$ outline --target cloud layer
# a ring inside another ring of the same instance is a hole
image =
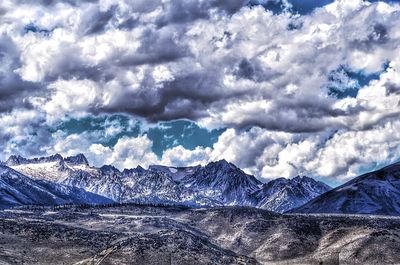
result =
[[[190,164],[225,158],[264,178],[287,177],[303,173],[340,182],[366,169],[398,159],[400,95],[400,29],[400,5],[395,3],[339,0],[311,11],[308,1],[300,11],[297,1],[213,1],[132,0],[54,1],[5,0],[0,3],[0,116],[2,156],[15,152],[31,155],[39,153],[86,151],[96,163],[114,163],[120,166],[155,163]],[[112,146],[93,140],[91,132],[67,133],[53,128],[69,118],[103,114],[112,116],[118,113],[124,113],[145,120],[148,124],[179,119],[192,120],[207,128],[228,128],[212,146],[186,146],[182,144],[165,147],[162,153],[155,153],[148,135],[119,134]],[[274,2],[284,10],[276,13],[266,9]]]

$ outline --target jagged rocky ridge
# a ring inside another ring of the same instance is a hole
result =
[[[224,160],[212,162],[205,166],[181,167],[151,166],[147,169],[140,167],[121,171],[111,165],[106,165],[99,168],[91,167],[83,154],[65,158],[58,154],[52,156],[31,159],[27,159],[20,156],[12,156],[6,161],[6,165],[36,180],[43,180],[77,188],[109,198],[116,202],[162,203],[173,204],[179,204],[191,206],[222,206],[233,205],[258,207],[279,212],[284,212],[301,205],[330,189],[326,184],[307,177],[297,177],[291,180],[279,179],[264,184],[252,176],[247,174],[233,164]]]

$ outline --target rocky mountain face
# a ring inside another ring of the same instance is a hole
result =
[[[296,208],[306,203],[331,189],[332,188],[324,183],[305,176],[297,176],[296,178],[290,179],[281,178],[273,180],[263,185],[262,189],[259,190],[254,193],[257,203],[257,207],[277,212],[285,212],[291,209]]]
[[[4,165],[0,165],[0,209],[8,208],[16,206],[29,205],[49,205],[72,204],[103,204],[112,203],[112,200],[86,191],[75,187],[64,185],[43,180],[34,180]]]
[[[264,184],[251,175],[247,174],[235,165],[224,160],[212,162],[205,166],[183,167],[170,167],[155,165],[146,169],[139,167],[121,171],[111,165],[106,165],[99,168],[91,167],[84,155],[80,154],[75,156],[64,158],[59,154],[51,156],[31,159],[27,159],[20,156],[12,156],[6,161],[6,165],[23,174],[31,177],[35,180],[44,180],[80,189],[109,198],[116,202],[162,203],[195,206],[221,206],[234,205],[259,207],[279,212],[283,212],[303,204],[328,190],[329,186],[306,177],[299,177],[292,180],[280,179]]]
[[[219,201],[224,205],[254,205],[254,201],[252,197],[252,193],[259,189],[262,183],[253,176],[247,174],[233,164],[223,160],[215,162],[212,162],[204,167],[200,167],[191,174],[188,175],[181,179],[181,183],[186,187],[188,187],[196,193],[206,197],[210,197]]]
[[[23,157],[19,155],[14,155],[10,156],[8,160],[7,159],[6,164],[10,166],[14,166],[28,164],[36,164],[53,162],[57,162],[62,161],[64,160],[62,156],[59,154],[55,154],[55,155],[44,157],[29,159]]]
[[[400,163],[396,163],[376,171],[362,175],[332,190],[327,192],[293,211],[297,213],[332,213],[355,214],[373,214],[396,215],[400,215]]]

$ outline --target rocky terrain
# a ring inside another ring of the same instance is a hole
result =
[[[260,209],[243,207],[232,207],[201,209],[192,209],[184,207],[164,207],[126,205],[110,207],[79,207],[75,206],[63,207],[48,207],[15,209],[0,211],[0,264],[152,264],[156,265],[171,264],[376,264],[400,264],[400,218],[395,217],[324,215],[282,215]]]

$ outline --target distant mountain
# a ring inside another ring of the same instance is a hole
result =
[[[281,178],[273,180],[263,185],[262,189],[256,191],[253,195],[256,199],[257,203],[257,207],[273,211],[282,213],[294,208],[296,208],[308,202],[318,196],[332,189],[332,188],[324,183],[305,176],[297,176],[296,178],[290,179]]]
[[[34,180],[4,165],[0,165],[0,209],[10,208],[10,207],[26,205],[49,205],[72,204],[99,204],[112,203],[112,200],[86,191],[78,188],[59,184],[43,180]]]
[[[37,180],[44,180],[82,189],[111,199],[117,202],[131,202],[181,204],[193,206],[215,206],[234,205],[260,207],[281,212],[299,206],[329,189],[327,185],[309,178],[296,178],[292,180],[281,179],[264,184],[251,175],[247,174],[235,165],[224,160],[212,162],[205,166],[181,167],[170,167],[158,165],[153,165],[146,169],[138,167],[121,171],[110,165],[105,165],[99,168],[91,167],[83,154],[65,158],[57,154],[52,156],[39,158],[27,159],[20,156],[12,156],[7,160],[6,164],[18,171]]]
[[[297,213],[333,213],[356,214],[372,214],[395,215],[400,215],[400,163],[396,163],[373,172],[362,175],[332,190],[325,193],[304,205],[291,211]]]

